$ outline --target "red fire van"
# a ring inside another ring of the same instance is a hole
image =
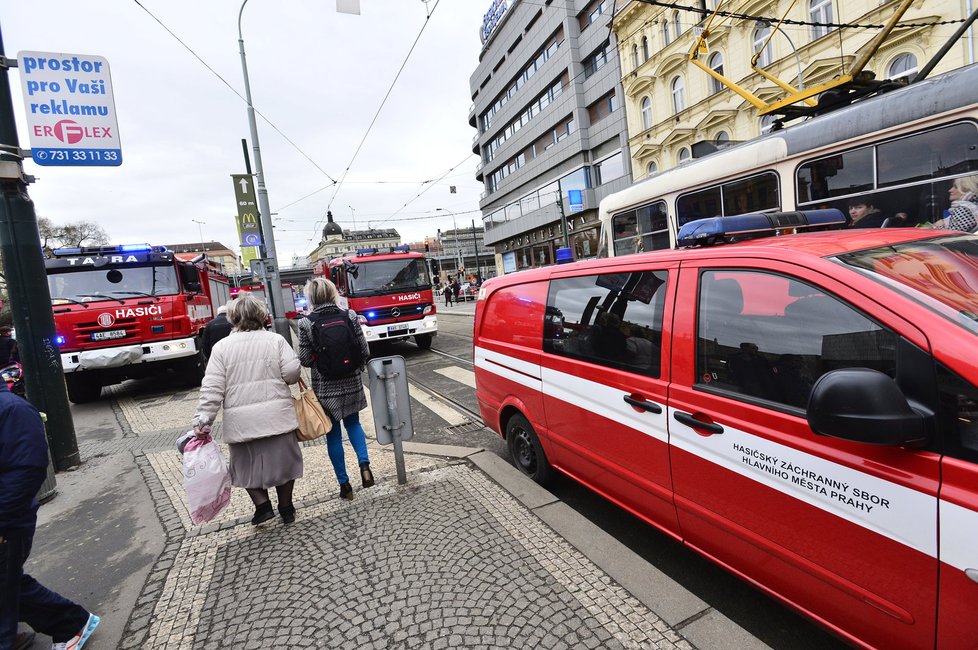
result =
[[[896,229],[802,232],[845,222],[839,211],[718,217],[685,225],[679,236],[683,248],[518,272],[485,282],[477,302],[474,347],[478,401],[485,422],[507,440],[515,465],[540,483],[559,470],[857,645],[885,648],[973,648],[978,646],[978,498],[978,236],[947,231]]]

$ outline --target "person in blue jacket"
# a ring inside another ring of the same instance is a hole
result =
[[[47,442],[39,412],[27,401],[10,393],[5,384],[0,381],[0,650],[10,650],[17,641],[17,626],[19,621],[25,622],[38,632],[49,635],[53,641],[53,650],[69,649],[80,650],[100,621],[99,617],[42,585],[22,570],[30,553],[36,525],[36,514],[39,506],[36,496],[45,480],[48,462]]]

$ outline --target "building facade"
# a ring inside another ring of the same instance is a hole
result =
[[[241,272],[240,264],[237,254],[219,242],[202,242],[200,243],[166,244],[166,248],[184,258],[189,259],[200,254],[206,254],[207,259],[218,265],[226,275],[233,276]]]
[[[629,144],[634,179],[639,180],[730,143],[752,139],[772,128],[776,118],[761,115],[753,105],[688,60],[688,55],[717,0],[692,0],[679,9],[630,0],[620,5],[613,22],[622,72]],[[751,58],[759,52],[758,67],[796,88],[822,84],[848,71],[879,30],[862,26],[883,25],[893,14],[900,0],[798,0],[750,0],[738,3],[727,2],[720,8],[741,14],[720,23],[719,16],[709,28],[708,51],[700,58],[710,67],[768,103],[784,97],[785,92],[750,68]],[[914,75],[947,40],[968,12],[964,1],[925,2],[921,0],[914,3],[865,66],[879,79],[897,79]],[[974,62],[973,46],[967,37],[953,46],[931,74],[935,74]],[[784,14],[793,24],[784,24],[770,37],[773,27]]]
[[[479,64],[470,79],[473,101],[468,123],[477,129],[472,150],[481,156],[476,178],[486,185],[480,205],[483,215],[485,245],[493,247],[498,273],[554,264],[556,249],[565,245],[564,224],[576,259],[595,257],[598,247],[597,205],[601,198],[632,183],[615,36],[610,31],[612,0],[545,0],[541,2],[493,0],[481,32],[484,44]]]
[[[372,248],[384,249],[400,245],[401,238],[396,229],[380,229],[370,228],[363,230],[345,230],[333,221],[332,213],[328,213],[327,220],[320,243],[308,256],[308,266],[315,267],[317,262],[325,261],[351,253],[359,249]]]

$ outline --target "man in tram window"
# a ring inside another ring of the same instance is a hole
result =
[[[878,208],[874,204],[874,197],[870,195],[866,195],[851,198],[848,203],[848,212],[850,220],[849,228],[881,228],[887,216]]]

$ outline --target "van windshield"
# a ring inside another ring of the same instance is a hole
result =
[[[355,270],[348,273],[349,295],[361,297],[430,289],[430,282],[424,258],[414,258],[381,260],[357,263]]]
[[[837,261],[861,271],[902,293],[933,311],[973,333],[978,335],[978,237],[971,235],[952,235],[936,238],[891,245],[836,256]]]
[[[82,302],[118,301],[145,296],[173,295],[179,293],[175,268],[171,264],[163,266],[140,266],[106,267],[82,270],[77,269],[49,270],[47,279],[53,305]]]

